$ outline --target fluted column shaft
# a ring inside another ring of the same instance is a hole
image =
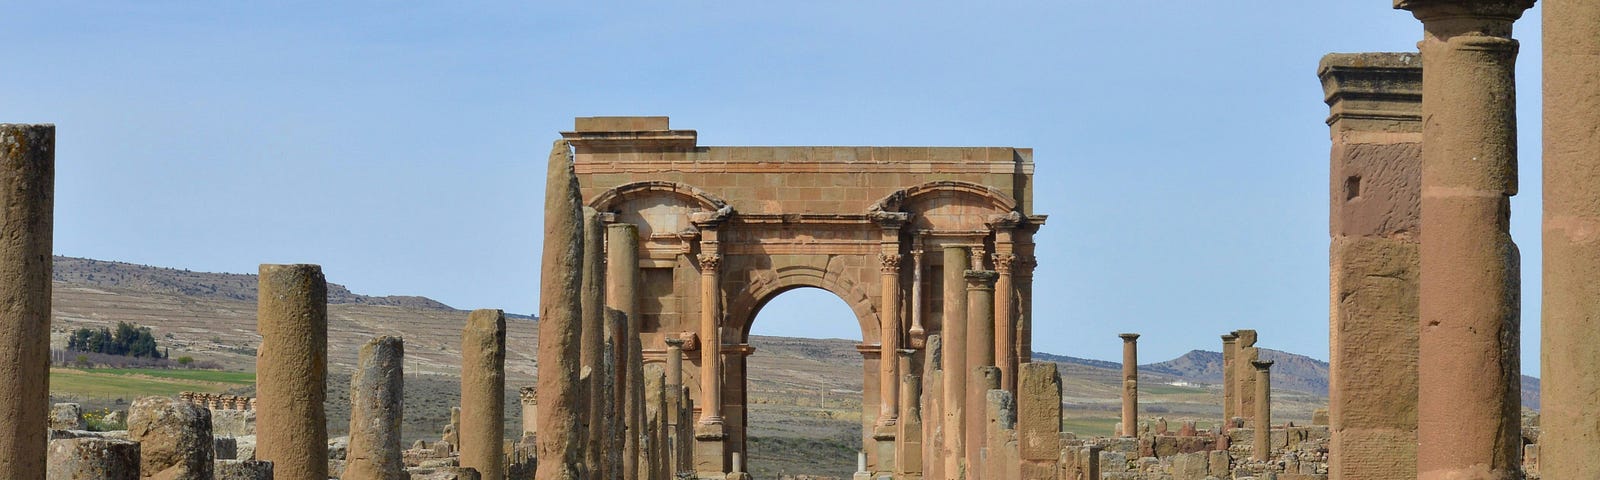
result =
[[[901,326],[899,306],[901,302],[899,268],[902,257],[899,253],[881,253],[880,258],[881,286],[880,345],[880,415],[877,423],[879,440],[889,440],[893,438],[894,426],[898,422],[899,410],[899,389],[897,353],[900,348]]]
[[[993,262],[998,275],[994,288],[993,330],[994,334],[993,350],[996,364],[1001,370],[1002,389],[1017,394],[1017,333],[1014,312],[1014,284],[1012,270],[1016,255],[1008,253],[998,253],[994,255]]]
[[[1410,10],[1424,25],[1424,39],[1419,43],[1423,64],[1423,153],[1421,215],[1423,236],[1420,251],[1420,333],[1419,368],[1418,469],[1420,479],[1498,479],[1519,477],[1520,439],[1520,366],[1519,361],[1520,255],[1509,233],[1510,197],[1516,193],[1516,138],[1514,69],[1518,42],[1510,38],[1513,23],[1534,0],[1398,0],[1395,7]]]

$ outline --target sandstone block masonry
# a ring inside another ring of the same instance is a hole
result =
[[[1330,109],[1329,124],[1332,143],[1330,170],[1330,410],[1330,478],[1338,480],[1415,479],[1418,363],[1420,206],[1422,157],[1422,60],[1416,53],[1366,53],[1325,55],[1318,71]]]
[[[136,400],[130,408],[128,418],[128,438],[139,443],[141,461],[139,468],[142,477],[169,480],[210,480],[213,476],[214,445],[210,410],[169,397],[146,397]]]

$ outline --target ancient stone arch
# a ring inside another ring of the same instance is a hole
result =
[[[942,250],[949,245],[970,249],[973,269],[1000,271],[1005,291],[994,325],[1014,339],[1009,358],[996,358],[1003,370],[1028,360],[1033,234],[1046,217],[1032,214],[1032,151],[1008,147],[712,147],[698,145],[696,131],[670,129],[666,117],[598,117],[577,119],[574,131],[562,133],[574,148],[574,166],[585,203],[599,211],[606,222],[634,224],[639,230],[641,344],[646,363],[665,359],[667,338],[684,338],[684,384],[690,388],[697,409],[693,454],[696,470],[713,477],[729,470],[731,453],[746,451],[745,358],[754,351],[747,343],[754,316],[773,297],[792,288],[815,287],[834,293],[849,305],[862,329],[863,382],[862,433],[870,464],[882,471],[894,462],[900,374],[922,375],[926,337],[941,332],[943,297],[965,293],[966,285],[944,285]]]

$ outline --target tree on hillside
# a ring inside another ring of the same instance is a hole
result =
[[[99,329],[81,328],[75,331],[69,336],[67,350],[74,351],[157,359],[164,358],[162,351],[158,348],[154,337],[149,327],[141,327],[123,322],[119,322],[115,331],[103,327]]]

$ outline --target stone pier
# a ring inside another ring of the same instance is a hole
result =
[[[693,451],[695,470],[702,476],[722,477],[728,470],[726,452],[728,435],[722,412],[723,378],[721,324],[721,283],[720,268],[722,259],[716,234],[716,222],[697,222],[697,226],[701,227],[701,252],[697,258],[700,269],[700,338],[701,416],[695,427],[695,444]]]
[[[144,397],[135,401],[129,409],[127,424],[128,439],[139,443],[140,477],[176,480],[211,480],[213,476],[214,442],[212,432],[211,413],[209,409],[170,397]]]
[[[894,446],[894,471],[896,478],[921,477],[923,473],[923,426],[921,400],[922,395],[921,378],[914,374],[913,362],[916,351],[911,349],[898,350],[899,371],[903,372],[899,386],[900,414]]]
[[[486,480],[501,480],[504,474],[504,414],[506,335],[506,325],[503,311],[495,309],[479,309],[469,313],[461,338],[461,397],[460,466],[474,468]]]
[[[1141,335],[1133,333],[1125,333],[1118,336],[1123,340],[1122,384],[1121,393],[1121,420],[1122,430],[1120,434],[1125,437],[1137,437],[1137,418],[1138,396],[1137,385],[1138,381],[1136,340]]]
[[[966,345],[968,334],[966,318],[967,309],[967,297],[964,274],[969,264],[969,256],[966,248],[959,246],[945,246],[943,258],[943,310],[941,320],[941,336],[944,385],[942,411],[944,422],[942,438],[944,446],[941,456],[944,460],[943,472],[946,477],[963,477],[966,460],[966,399],[968,371],[966,360]]]
[[[580,370],[581,288],[581,263],[584,255],[581,204],[568,141],[557,140],[550,151],[547,175],[544,220],[544,244],[541,263],[541,286],[537,364],[538,368],[537,397],[540,405],[537,444],[537,478],[544,480],[572,480],[581,477],[578,469],[583,436],[578,423],[580,402],[576,395]]]
[[[257,390],[256,459],[273,462],[276,475],[281,478],[298,479],[328,479],[326,419],[325,412],[327,357],[327,285],[319,265],[280,265],[262,264],[259,270],[257,327],[262,338],[257,357]]]
[[[1255,460],[1264,462],[1270,459],[1272,445],[1270,407],[1270,367],[1274,365],[1272,361],[1251,361],[1255,376],[1255,401],[1253,444],[1252,455]]]
[[[1236,377],[1234,368],[1237,354],[1237,335],[1231,332],[1221,336],[1223,343],[1222,351],[1223,355],[1223,402],[1224,412],[1220,429],[1225,430],[1231,423],[1233,418],[1238,416],[1236,411],[1237,403],[1233,386],[1236,382]]]
[[[641,447],[645,432],[645,383],[641,343],[642,319],[638,313],[639,253],[639,240],[637,226],[620,222],[608,226],[606,233],[606,272],[607,278],[605,296],[607,309],[620,316],[626,324],[624,356],[625,364],[618,364],[626,382],[617,387],[627,393],[622,412],[626,433],[623,449],[623,478],[630,480],[647,477],[650,461],[647,451]]]
[[[968,270],[964,273],[967,293],[967,325],[966,368],[969,375],[966,396],[965,452],[968,478],[981,475],[982,451],[987,445],[986,425],[988,421],[985,409],[987,390],[998,387],[998,382],[992,386],[981,372],[986,368],[995,368],[994,331],[994,310],[996,273],[988,270]],[[998,380],[999,370],[995,369],[994,375]]]
[[[1056,363],[1031,363],[1020,363],[1017,402],[1017,430],[1021,478],[1032,480],[1055,480],[1059,478],[1058,464],[1061,454],[1062,397],[1061,380]]]
[[[1016,408],[1014,396],[1010,392],[997,388],[985,391],[984,413],[985,411],[984,434],[985,438],[978,462],[982,467],[974,470],[982,475],[969,475],[969,479],[982,480],[1016,480],[1019,463],[1014,457],[1015,442]],[[999,367],[992,367],[995,373],[994,378],[998,381],[1001,377]]]
[[[580,369],[587,368],[590,374],[583,385],[587,395],[579,400],[582,416],[579,424],[583,430],[584,448],[581,453],[584,471],[591,477],[605,478],[601,461],[603,449],[601,439],[605,437],[604,419],[612,415],[611,407],[620,404],[616,399],[601,396],[602,367],[601,356],[604,352],[606,303],[605,296],[606,269],[599,251],[603,253],[606,231],[595,209],[585,206],[582,210],[582,222],[585,253],[582,264],[581,324],[580,331]]]
[[[668,438],[666,446],[668,478],[674,478],[679,471],[688,471],[687,452],[690,445],[684,443],[679,434],[684,424],[690,420],[681,413],[685,410],[684,404],[687,399],[683,394],[683,338],[670,338],[663,339],[667,346],[665,361],[666,419]]]
[[[1247,330],[1233,331],[1237,338],[1236,355],[1234,360],[1235,368],[1235,383],[1233,387],[1235,398],[1237,402],[1235,409],[1237,415],[1245,420],[1245,426],[1248,427],[1254,415],[1255,409],[1255,370],[1251,363],[1259,359],[1259,350],[1255,345],[1258,339],[1256,330]]]
[[[1594,81],[1600,77],[1600,4],[1590,0],[1544,0],[1543,5],[1543,137],[1543,265],[1541,353],[1541,430],[1538,453],[1538,469],[1543,478],[1600,478],[1600,412],[1594,403],[1600,395],[1600,351],[1593,343],[1600,334],[1600,239],[1595,227],[1600,225],[1600,117],[1600,84]]]
[[[0,244],[0,346],[0,395],[0,478],[21,479],[42,479],[46,470],[47,446],[44,439],[50,407],[48,396],[52,262],[55,125],[0,124],[0,211],[8,212],[0,221],[0,231],[7,232]]]
[[[403,478],[401,431],[403,416],[403,372],[404,354],[403,339],[391,336],[381,336],[372,339],[359,349],[357,366],[351,381],[350,393],[351,415],[349,425],[349,442],[342,479],[374,479],[393,480]]]
[[[944,406],[947,398],[944,393],[946,379],[943,370],[943,349],[942,334],[932,334],[925,338],[923,381],[924,391],[922,395],[923,415],[925,419],[923,432],[924,444],[922,456],[924,460],[923,471],[925,479],[943,479],[948,454],[947,445],[944,439],[947,426]]]
[[[1420,247],[1420,299],[1419,400],[1418,433],[1418,474],[1421,479],[1511,478],[1518,475],[1520,452],[1520,255],[1509,233],[1510,197],[1516,193],[1516,134],[1514,66],[1519,43],[1511,38],[1512,24],[1534,0],[1395,0],[1395,7],[1411,11],[1423,24],[1424,35],[1419,47],[1423,62],[1421,223],[1427,235]]]
[[[1415,53],[1327,54],[1317,70],[1331,112],[1327,120],[1332,140],[1330,170],[1330,320],[1329,425],[1332,434],[1328,453],[1331,480],[1416,479],[1418,309],[1422,126],[1422,59]]]

